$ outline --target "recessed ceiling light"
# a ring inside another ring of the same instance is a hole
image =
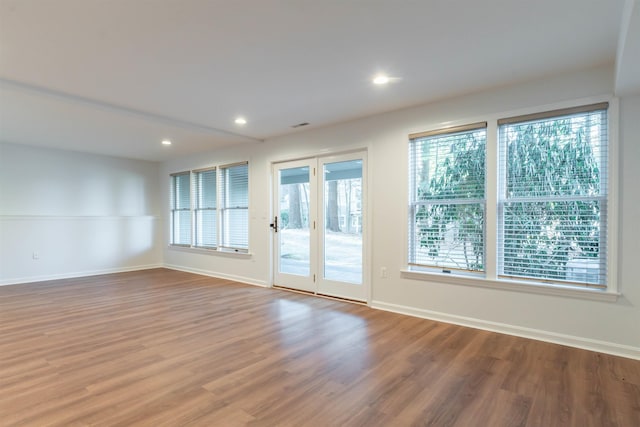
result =
[[[390,79],[388,76],[380,74],[375,77],[374,76],[373,82],[374,84],[379,85],[383,85],[389,83]]]
[[[166,139],[164,140],[162,140],[162,145],[168,146],[172,144],[172,142],[170,140]]]
[[[238,117],[235,119],[235,123],[239,125],[243,125],[247,123],[247,120],[243,117]]]

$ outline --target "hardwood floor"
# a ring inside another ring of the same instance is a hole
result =
[[[162,269],[21,285],[0,287],[0,426],[83,426],[87,425],[210,426],[379,426],[640,426],[640,362],[628,359],[384,312],[363,306]]]

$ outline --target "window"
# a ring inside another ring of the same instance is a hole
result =
[[[216,168],[211,169],[196,171],[194,173],[195,200],[194,205],[195,222],[194,226],[195,230],[195,247],[214,248],[217,246],[217,217],[216,208],[217,204],[216,195]]]
[[[242,164],[234,165],[221,168],[221,191],[222,214],[221,216],[222,224],[221,228],[223,232],[221,246],[235,250],[248,249],[248,165],[244,163]]]
[[[244,163],[179,173],[171,175],[171,245],[239,252],[248,252],[248,163]]]
[[[190,194],[190,178],[189,171],[177,174],[171,175],[171,243],[177,245],[191,245],[191,217]]]
[[[500,277],[541,280],[606,288],[607,198],[607,103],[578,108],[499,120],[500,168],[498,259],[498,273]]]
[[[437,130],[409,135],[410,184],[408,260],[411,272],[432,272],[470,275],[489,282],[491,286],[542,284],[565,287],[606,289],[612,273],[608,269],[611,244],[610,225],[609,180],[608,102],[501,119],[495,122],[497,134],[487,136],[486,123]],[[496,156],[485,162],[487,153]]]
[[[448,273],[452,269],[470,272],[484,272],[485,174],[486,138],[486,122],[411,135],[410,142],[411,187],[409,224],[410,230],[409,254],[410,263],[415,267],[434,268]]]

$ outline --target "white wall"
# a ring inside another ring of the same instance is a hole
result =
[[[407,137],[408,133],[440,127],[444,123],[466,123],[497,118],[507,114],[516,114],[528,109],[611,94],[613,90],[613,70],[608,66],[516,86],[512,86],[358,120],[333,126],[270,139],[264,143],[225,149],[166,162],[162,167],[161,188],[165,217],[168,205],[169,173],[223,163],[250,160],[250,258],[242,258],[189,252],[168,247],[168,230],[164,230],[164,260],[166,265],[266,285],[271,283],[270,246],[271,162],[351,148],[367,148],[369,161],[371,262],[372,305],[422,316],[621,354],[640,357],[640,284],[633,267],[640,259],[640,235],[639,226],[640,200],[637,184],[640,180],[640,169],[636,166],[640,157],[640,101],[638,97],[623,99],[621,103],[620,232],[619,280],[623,296],[616,302],[604,302],[560,296],[553,296],[407,279],[401,277],[400,270],[406,267],[407,153]],[[386,266],[390,277],[381,279],[376,273]]]
[[[6,284],[126,270],[162,264],[161,245],[158,238],[161,227],[159,221],[159,193],[158,178],[159,164],[156,163],[3,143],[0,147],[0,284]],[[33,252],[38,252],[39,259],[33,259]]]

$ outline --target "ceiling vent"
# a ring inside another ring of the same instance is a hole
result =
[[[309,123],[307,122],[302,122],[304,123],[300,123],[295,125],[290,126],[293,128],[297,128],[309,125]]]

